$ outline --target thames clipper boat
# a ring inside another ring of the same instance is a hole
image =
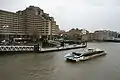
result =
[[[79,52],[73,52],[69,53],[64,56],[65,60],[76,61],[76,62],[79,61],[83,61],[94,58],[100,56],[106,55],[105,51],[101,50],[102,49],[90,48],[85,49],[87,48],[84,49]]]

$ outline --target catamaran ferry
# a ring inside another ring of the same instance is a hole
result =
[[[79,52],[75,52],[69,53],[64,56],[65,60],[77,61],[75,62],[79,61],[82,61],[90,59],[96,57],[104,55],[106,55],[105,51],[104,51],[100,49],[92,48],[87,48],[89,49],[85,49]]]

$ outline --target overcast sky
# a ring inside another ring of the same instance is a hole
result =
[[[58,25],[60,25],[60,29],[68,31],[66,30],[68,30],[72,28],[84,28],[91,31],[104,29],[117,31],[120,32],[120,0],[0,0],[0,9],[5,10],[11,11],[16,12],[14,11],[22,10],[31,5],[37,6],[44,10],[46,12],[50,14],[50,16],[53,16],[57,22]]]

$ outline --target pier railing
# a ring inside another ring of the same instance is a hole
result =
[[[34,51],[34,46],[0,46],[0,51]]]

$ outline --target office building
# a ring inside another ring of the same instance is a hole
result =
[[[99,31],[95,31],[94,34],[94,39],[97,40],[110,40],[114,38],[118,38],[118,35],[120,35],[116,32],[108,30],[97,30]]]

